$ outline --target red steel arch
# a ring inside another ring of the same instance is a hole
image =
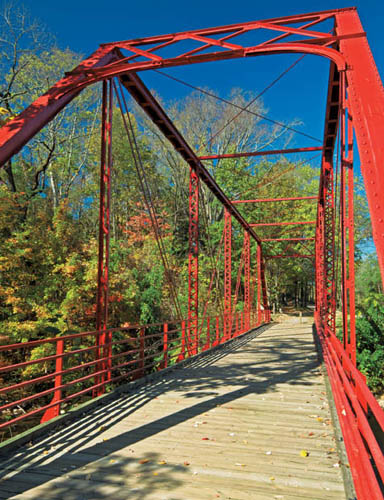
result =
[[[364,377],[355,367],[353,202],[353,138],[355,133],[371,216],[373,232],[383,283],[384,279],[384,90],[355,7],[284,17],[105,44],[33,103],[24,111],[0,129],[0,167],[15,154],[58,113],[88,85],[117,76],[127,90],[190,166],[194,182],[195,205],[191,238],[197,238],[198,210],[198,176],[224,205],[227,225],[225,258],[230,262],[230,227],[232,217],[236,218],[247,234],[257,242],[259,287],[257,296],[262,297],[267,320],[269,312],[261,240],[214,180],[199,158],[137,75],[140,71],[262,55],[292,53],[310,54],[325,57],[331,61],[325,121],[316,227],[316,326],[326,362],[358,497],[369,500],[382,498],[379,476],[384,483],[384,458],[367,417],[373,415],[378,425],[384,430],[384,415],[365,383]],[[343,318],[343,343],[336,338],[335,219],[334,165],[333,160],[338,135],[341,143],[341,215]],[[189,262],[195,276],[190,282],[189,296],[195,300],[189,316],[188,333],[197,337],[197,255]],[[257,30],[273,33],[270,38],[256,45],[237,43],[241,37]],[[327,20],[334,20],[333,33],[314,31],[313,27]],[[228,275],[226,290],[226,313],[231,314],[231,283]],[[184,41],[190,41],[199,46],[186,52],[182,49]],[[171,47],[178,54],[171,57],[158,55]],[[106,314],[98,320],[100,330],[105,329]],[[100,298],[99,310],[107,310],[107,303]],[[291,36],[300,37],[298,41],[280,42]],[[197,248],[197,241],[192,241],[192,248]],[[99,389],[106,382],[98,380]],[[245,272],[249,275],[249,261]],[[247,301],[251,291],[247,287]],[[57,402],[62,397],[57,391]],[[108,341],[104,339],[98,347]]]

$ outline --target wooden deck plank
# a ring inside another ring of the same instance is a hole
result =
[[[306,325],[279,324],[269,327],[259,336],[252,333],[228,347],[196,361],[188,367],[169,373],[161,380],[139,389],[136,394],[126,394],[61,429],[24,448],[0,464],[0,498],[57,500],[138,499],[146,500],[265,499],[299,500],[346,499],[324,383],[318,364],[310,327]],[[309,453],[307,457],[300,456],[302,449]]]

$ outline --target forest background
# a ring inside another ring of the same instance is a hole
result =
[[[17,155],[0,172],[0,342],[5,344],[95,329],[96,303],[99,170],[100,148],[100,85],[85,90]],[[112,222],[109,327],[167,321],[176,314],[164,266],[160,258],[134,166],[134,161],[121,116],[115,111],[113,126],[114,141],[111,222]],[[289,146],[294,132],[302,124],[293,121],[284,127],[264,121],[260,116],[269,114],[266,105],[257,93],[235,88],[221,100],[211,97],[218,93],[209,89],[192,91],[186,98],[161,102],[190,145],[201,154],[219,154]],[[81,60],[82,55],[58,47],[52,35],[18,3],[2,5],[0,16],[0,118],[2,124],[15,116]],[[132,103],[131,114],[138,146],[157,213],[167,259],[182,315],[187,314],[188,252],[188,202],[189,168]],[[355,198],[358,362],[372,389],[379,394],[384,388],[383,293],[376,255],[367,252],[372,240],[369,218],[362,180],[357,176]],[[303,158],[293,161],[280,157],[276,159],[229,159],[207,163],[207,167],[230,199],[317,195],[319,170]],[[202,307],[208,298],[210,277],[214,268],[218,271],[208,305],[208,314],[215,314],[222,309],[223,283],[223,258],[219,258],[223,228],[223,209],[208,190],[202,188],[201,202],[199,298]],[[277,259],[268,261],[267,272],[269,299],[275,311],[292,305],[305,310],[313,297],[314,279],[311,260]],[[292,220],[292,210],[296,220],[315,220],[316,203],[243,205],[238,208],[252,222]],[[265,228],[256,232],[263,238],[313,236],[313,227],[303,226],[289,229]],[[236,283],[242,247],[242,230],[234,223],[233,254],[233,285]],[[266,247],[265,253],[276,254],[286,252],[286,243],[275,243],[273,247]],[[312,241],[305,252],[302,243],[292,244],[289,251],[313,253]],[[252,263],[255,271],[256,246],[252,246]],[[240,309],[243,305],[241,292],[236,305]],[[238,112],[252,101],[247,113]]]

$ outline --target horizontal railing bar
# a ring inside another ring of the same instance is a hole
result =
[[[187,333],[189,328],[186,320],[183,328],[175,328],[166,333],[180,333],[184,331],[185,337],[180,336],[169,340],[166,352],[160,349],[145,356],[142,354],[162,347],[162,341],[160,340],[144,348],[141,344],[137,348],[103,357],[78,365],[70,367],[64,370],[58,371],[0,389],[0,393],[8,393],[14,390],[23,388],[30,385],[47,381],[61,376],[97,365],[103,368],[94,372],[21,399],[7,403],[0,407],[0,410],[8,410],[18,405],[30,402],[53,393],[61,395],[61,391],[91,379],[99,380],[106,375],[110,377],[112,372],[128,367],[141,364],[138,368],[130,369],[125,373],[111,378],[59,399],[53,399],[51,403],[27,412],[0,425],[0,429],[12,424],[36,414],[70,400],[123,378],[131,377],[136,373],[144,374],[144,372],[157,366],[160,370],[165,367],[164,362],[179,358],[182,353],[184,357],[189,357],[194,348],[196,339],[191,338]],[[29,361],[8,367],[3,367],[7,369],[19,368],[28,363],[41,363],[73,355],[78,355],[91,350],[110,348],[114,345],[135,342],[139,343],[146,339],[163,337],[164,331],[150,335],[133,337],[116,341],[105,342],[101,345],[88,347]],[[218,343],[216,337],[217,331],[212,327],[210,346],[227,341],[243,333],[239,323],[240,330],[233,324],[231,337],[224,340],[220,329]],[[144,325],[135,327],[111,329],[96,333],[101,334],[112,334],[113,332],[135,330],[139,331],[145,329]],[[107,364],[113,360],[124,356],[140,354],[136,358],[113,366]],[[203,352],[208,344],[204,335],[198,339],[204,344],[197,352]],[[87,332],[66,336],[70,339],[88,335],[93,332]],[[42,339],[39,344],[48,341],[62,341],[67,337],[58,337],[53,339]],[[207,319],[218,318],[218,316],[211,316],[200,321],[202,326]],[[26,345],[21,343],[14,346],[22,348]],[[155,326],[169,325],[170,323],[159,323]],[[31,341],[28,346],[34,345],[36,341]],[[157,357],[156,361],[147,363]]]
[[[343,387],[351,403],[353,410],[356,415],[356,419],[361,432],[366,442],[375,461],[375,463],[379,471],[381,478],[384,479],[384,457],[370,426],[368,420],[361,407],[354,390],[351,385],[350,381],[348,380],[339,358],[334,348],[330,342],[327,347],[330,347],[330,353],[333,358],[337,370],[340,375]]]

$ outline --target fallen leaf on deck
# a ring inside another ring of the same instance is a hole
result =
[[[309,452],[306,450],[301,450],[300,452],[300,456],[304,457],[308,457],[309,456]]]
[[[323,422],[323,418],[321,417],[317,417],[317,421],[319,422]]]
[[[191,464],[189,462],[185,461],[184,464],[185,466],[189,466]]]
[[[112,459],[111,460],[110,458],[109,463],[111,463],[111,464],[116,462],[116,460]]]
[[[276,480],[275,479],[275,477],[271,476],[269,479],[272,481]]]
[[[159,461],[158,464],[161,465],[165,465],[167,462],[163,460],[164,461]]]
[[[153,475],[156,476],[159,474],[157,472],[153,472]]]
[[[314,436],[314,433],[313,432],[309,432],[308,435],[309,436]]]
[[[147,459],[141,459],[140,461],[139,459],[139,464],[144,464],[149,462],[149,460]]]
[[[202,440],[208,440],[211,439],[207,437],[203,437]]]

